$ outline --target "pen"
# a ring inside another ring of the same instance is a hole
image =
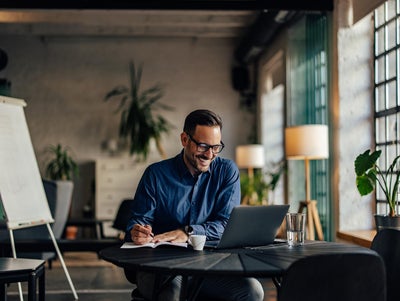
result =
[[[141,226],[147,228],[150,226],[148,225],[144,225],[140,223],[138,224]],[[154,238],[154,234],[151,232],[149,235],[153,238]]]

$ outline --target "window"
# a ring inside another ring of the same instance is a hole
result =
[[[374,65],[375,69],[374,78],[374,110],[375,132],[375,139],[376,149],[381,149],[382,153],[379,159],[379,165],[384,168],[387,169],[393,160],[400,152],[400,135],[399,131],[400,111],[399,86],[400,42],[400,17],[399,8],[400,0],[389,0],[375,10],[374,19]],[[384,214],[388,212],[388,208],[383,191],[377,186],[376,195],[376,214]]]
[[[287,126],[306,124],[328,124],[328,97],[329,83],[328,79],[329,69],[329,56],[328,37],[329,29],[327,16],[323,14],[319,15],[311,14],[306,16],[289,29],[289,44],[287,69],[288,79]],[[330,171],[329,160],[317,160],[310,162],[311,186],[311,198],[317,201],[319,215],[324,232],[325,239],[330,240],[333,236],[332,204],[330,197],[329,175]],[[288,178],[290,188],[289,197],[292,203],[302,193],[304,178],[304,162],[292,162],[288,163],[291,171]]]

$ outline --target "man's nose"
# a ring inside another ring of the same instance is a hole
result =
[[[209,149],[208,147],[208,150],[203,153],[209,158],[212,158],[214,155],[212,151],[212,150],[211,146]]]

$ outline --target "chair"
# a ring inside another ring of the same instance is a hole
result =
[[[387,300],[390,301],[396,300],[396,301],[400,300],[400,291],[398,288],[398,282],[400,278],[400,231],[393,229],[383,229],[378,231],[371,244],[371,249],[375,250],[382,257],[385,264],[386,269],[387,289]]]
[[[134,200],[130,199],[126,199],[121,202],[112,226],[113,228],[124,232],[126,231],[126,227],[130,218],[131,215],[130,210],[130,203]]]
[[[371,301],[384,301],[386,297],[386,291],[385,270],[383,261],[379,255],[372,253],[337,253],[333,254],[326,254],[311,256],[300,259],[291,265],[283,277],[278,289],[278,301],[352,301],[356,300]]]
[[[130,203],[134,200],[130,199],[124,199],[120,204],[115,218],[112,227],[124,233],[125,233],[127,225],[131,215],[130,210]],[[136,284],[136,272],[134,271],[124,270],[126,277],[131,284]],[[136,288],[132,291],[131,296],[131,301],[143,301],[145,300]],[[123,237],[119,238],[123,239]]]

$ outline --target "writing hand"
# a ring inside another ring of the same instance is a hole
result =
[[[152,232],[152,228],[149,224],[144,226],[139,224],[135,224],[131,230],[131,238],[134,243],[139,245],[151,242],[153,241],[154,235]]]

